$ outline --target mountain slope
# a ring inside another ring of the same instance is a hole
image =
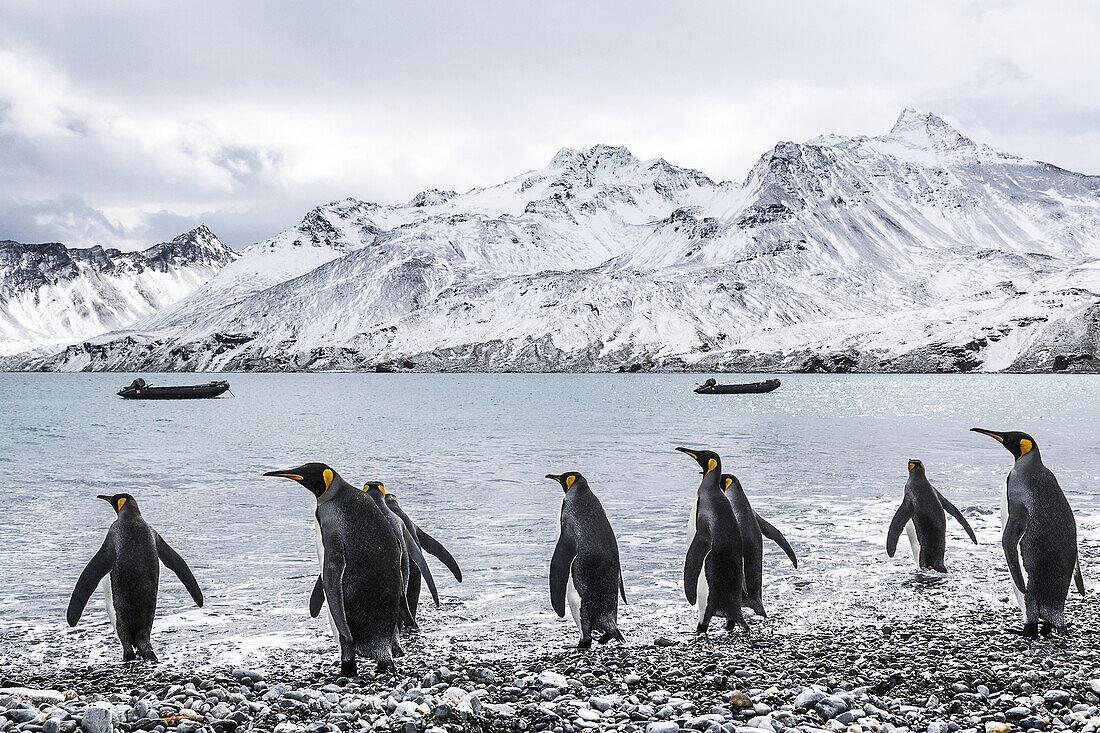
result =
[[[1001,153],[967,138],[934,115],[905,110],[889,134],[876,137],[823,136],[804,143],[783,142],[763,155],[741,184],[719,182],[662,160],[640,161],[623,148],[603,146],[558,152],[547,166],[496,186],[460,194],[431,190],[398,207],[346,200],[318,208],[297,227],[251,249],[192,295],[130,328],[21,366],[70,369],[360,369],[394,364],[426,369],[527,370],[701,369],[926,371],[1100,369],[1100,179]]]
[[[11,353],[29,348],[73,341],[129,325],[191,293],[233,258],[233,254],[207,227],[201,226],[166,243],[157,244],[141,252],[127,252],[99,247],[70,249],[59,243],[27,244],[0,240],[0,353]]]

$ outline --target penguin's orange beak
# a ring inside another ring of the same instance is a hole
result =
[[[1004,444],[1004,437],[999,433],[995,431],[985,429],[977,428],[971,428],[971,431],[987,435]]]
[[[268,476],[288,478],[300,482],[305,478],[299,474],[288,471],[270,471],[263,474],[264,476]]]

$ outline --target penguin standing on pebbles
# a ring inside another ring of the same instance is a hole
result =
[[[321,538],[323,598],[327,600],[341,649],[340,676],[353,677],[357,675],[356,654],[376,660],[379,670],[390,668],[394,656],[403,656],[399,638],[399,626],[407,614],[401,565],[402,555],[401,539],[390,520],[366,494],[347,483],[329,465],[313,462],[289,470],[268,472],[263,475],[288,478],[297,482],[312,492],[317,499],[315,515]]]
[[[1023,432],[1003,432],[974,428],[971,430],[993,437],[1014,455],[1015,463],[1007,477],[1002,507],[1002,543],[1017,600],[1024,615],[1024,629],[1009,631],[1033,638],[1039,636],[1039,621],[1043,621],[1042,632],[1046,636],[1053,630],[1064,633],[1067,627],[1064,615],[1064,604],[1073,580],[1082,596],[1085,592],[1079,565],[1075,520],[1070,506],[1054,474],[1044,465],[1035,439]]]
[[[178,576],[199,608],[203,606],[203,595],[193,574],[185,562],[142,517],[136,501],[130,494],[102,495],[96,497],[111,504],[117,515],[99,550],[83,570],[73,591],[67,611],[67,622],[71,627],[77,624],[92,593],[101,580],[108,615],[123,648],[123,659],[129,661],[140,655],[145,660],[156,661],[157,657],[151,645],[150,636],[156,609],[159,580],[159,566],[161,561]]]
[[[684,569],[684,590],[688,602],[697,606],[699,617],[696,633],[705,634],[711,619],[715,615],[726,617],[727,630],[738,624],[749,631],[742,612],[743,582],[744,575],[740,533],[733,510],[721,487],[721,458],[710,450],[696,450],[679,447],[675,449],[693,457],[702,468],[703,476],[692,511],[689,526],[689,542]]]
[[[932,569],[942,573],[947,572],[944,562],[946,538],[946,523],[945,510],[959,522],[976,545],[977,540],[973,530],[960,511],[931,485],[927,478],[924,464],[915,458],[908,461],[909,477],[904,489],[904,497],[889,526],[887,541],[888,556],[894,556],[901,531],[905,529],[911,543],[914,559],[920,569]]]
[[[721,485],[734,513],[741,541],[744,573],[744,595],[742,601],[744,607],[751,608],[758,616],[767,617],[762,602],[762,572],[763,536],[776,543],[788,556],[795,568],[797,568],[797,558],[794,551],[781,532],[761,517],[754,511],[741,483],[736,476],[724,473],[721,477]]]
[[[574,471],[563,474],[545,476],[559,483],[565,493],[559,516],[560,534],[551,562],[549,579],[552,605],[559,617],[564,617],[566,603],[582,635],[576,648],[585,649],[592,645],[592,631],[601,631],[600,644],[614,639],[622,641],[623,637],[617,626],[618,595],[626,602],[616,538],[600,502],[590,488],[584,476]]]

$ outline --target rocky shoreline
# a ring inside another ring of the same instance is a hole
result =
[[[335,655],[278,650],[250,669],[208,668],[189,670],[140,663],[60,670],[18,670],[0,662],[0,733],[109,733],[113,730],[188,733],[256,730],[283,733],[368,730],[423,731],[546,731],[572,733],[583,730],[665,733],[681,730],[831,733],[1005,733],[1010,730],[1096,732],[1100,726],[1100,615],[1089,601],[1073,603],[1070,635],[1030,641],[1003,631],[1019,622],[1011,611],[958,608],[948,617],[928,614],[897,625],[881,612],[859,624],[843,623],[807,632],[774,631],[767,622],[755,625],[751,636],[714,630],[708,639],[685,633],[589,650],[535,650],[518,644],[513,654],[483,656],[461,647],[432,647],[413,636],[396,672],[350,680],[336,677]],[[10,693],[11,686],[58,691],[61,695]]]

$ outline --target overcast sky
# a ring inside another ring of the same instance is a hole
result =
[[[780,140],[803,140],[825,132],[874,135],[887,131],[905,105],[937,112],[973,138],[1007,151],[1088,173],[1100,173],[1100,4],[1043,2],[693,3],[667,2],[329,2],[50,2],[9,0],[0,5],[0,238],[136,247],[167,239],[204,221],[227,243],[239,249],[291,225],[316,204],[348,196],[394,204],[430,187],[462,190],[495,183],[546,163],[558,148],[624,143],[641,157],[663,157],[720,179],[742,180],[755,159]]]

